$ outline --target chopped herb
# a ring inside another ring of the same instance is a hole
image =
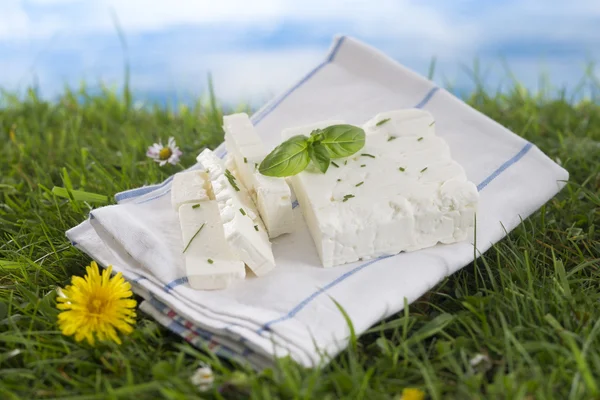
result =
[[[422,141],[423,139],[423,137],[419,137],[417,141]]]
[[[239,187],[237,186],[236,179],[228,169],[225,170],[225,175],[227,178],[229,182],[236,191],[240,191]]]
[[[362,181],[357,184],[354,186],[358,187],[364,184],[364,181]]]
[[[349,160],[345,160],[344,163],[344,165],[347,165],[348,161]]]
[[[337,182],[341,182],[342,180],[341,179],[337,179]]]
[[[402,172],[406,171],[405,170],[405,168],[403,167],[399,167],[399,170]]]
[[[366,153],[362,153],[361,156],[364,156],[372,158],[376,158],[376,157],[370,154]]]
[[[331,164],[337,168],[339,168],[339,165],[332,161],[331,160]]]
[[[213,260],[209,258],[208,260],[207,258],[207,262],[210,264],[213,264],[215,262]]]
[[[398,137],[394,136],[391,136],[388,138],[388,142],[396,139]]]
[[[192,237],[186,246],[183,251],[184,254],[186,250],[187,250],[192,242],[199,233],[202,230],[206,223],[203,223],[198,230]]]
[[[359,167],[366,167],[366,164],[363,164]]]
[[[355,196],[351,194],[348,194],[344,196],[343,201],[344,202],[345,202],[349,199],[352,198],[356,197]]]
[[[240,208],[239,210],[241,214],[245,216],[246,214],[246,212],[242,209],[244,208]]]
[[[435,123],[435,121],[434,121],[430,123],[429,126],[430,127],[434,125]]]
[[[257,169],[259,164],[257,163],[255,163],[255,169]]]
[[[376,126],[379,126],[384,124],[390,120],[390,118],[386,118],[388,119],[384,119],[376,123]]]
[[[258,225],[254,225],[254,229],[257,231],[259,231]]]
[[[244,157],[244,163],[247,163],[247,159],[248,158]]]
[[[423,168],[420,172],[422,173],[425,172],[428,168],[429,167],[427,167]]]
[[[195,209],[200,207],[202,205],[198,204],[196,204],[192,206],[192,209]]]

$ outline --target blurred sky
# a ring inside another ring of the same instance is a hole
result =
[[[100,80],[117,87],[123,82],[124,58],[112,14],[116,15],[126,36],[132,84],[137,100],[188,100],[205,93],[207,72],[212,71],[218,97],[225,102],[250,102],[257,105],[292,84],[323,59],[334,35],[338,33],[354,36],[381,49],[402,63],[425,75],[432,57],[437,56],[436,82],[467,90],[474,84],[462,66],[472,68],[475,58],[479,60],[486,84],[492,89],[509,82],[503,60],[526,87],[536,89],[541,73],[546,73],[554,86],[574,88],[583,76],[586,63],[600,58],[600,0],[328,0],[168,0],[164,1],[142,0],[0,0],[0,87],[14,91],[21,90],[36,81],[43,96],[51,98],[60,93],[65,84],[77,87],[83,79],[92,87]]]

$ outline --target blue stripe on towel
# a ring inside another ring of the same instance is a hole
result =
[[[302,301],[285,315],[277,319],[268,322],[256,332],[259,334],[266,330],[269,330],[271,325],[278,323],[293,317],[314,299],[320,295],[352,275],[380,260],[388,258],[393,256],[384,256],[365,263],[343,274],[328,284],[313,293]]]
[[[439,89],[439,87],[433,87],[425,96],[421,101],[414,106],[414,108],[423,108],[433,97],[437,92]]]
[[[181,277],[169,283],[163,287],[163,290],[168,293],[169,292],[176,287],[186,283],[188,282],[188,278],[186,277]]]
[[[164,192],[155,196],[136,202],[136,204],[143,204],[157,199],[163,197],[171,192],[171,189],[169,189]]]
[[[527,143],[517,154],[503,164],[477,186],[477,190],[481,191],[492,181],[496,178],[509,167],[517,162],[533,147],[533,143]]]
[[[151,192],[155,190],[159,189],[165,186],[171,182],[174,176],[167,178],[163,183],[159,184],[146,186],[129,190],[115,194],[115,200],[118,202],[131,198],[138,197]]]

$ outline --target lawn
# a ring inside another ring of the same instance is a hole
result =
[[[420,388],[432,399],[600,399],[600,233],[595,226],[600,219],[600,105],[589,101],[573,102],[565,95],[532,95],[517,85],[508,93],[489,94],[477,89],[466,101],[540,148],[569,171],[571,178],[565,189],[482,257],[443,282],[403,312],[368,331],[322,371],[304,370],[288,360],[281,360],[275,368],[258,373],[196,349],[140,312],[135,331],[119,346],[110,343],[92,347],[61,335],[56,325],[55,287],[67,285],[72,275],[82,275],[90,259],[70,245],[63,232],[86,218],[89,211],[123,190],[159,181],[193,163],[196,155],[204,146],[214,147],[222,141],[221,112],[213,100],[169,109],[135,107],[128,92],[118,95],[108,90],[91,96],[86,90],[67,91],[54,102],[43,101],[32,91],[20,98],[4,94],[0,108],[0,398],[144,399],[225,398],[381,399],[398,397],[404,387]],[[183,151],[182,166],[160,167],[146,158],[145,150],[154,142],[174,135]],[[200,394],[188,380],[200,363],[210,364],[217,378],[212,390]],[[54,185],[103,195],[81,200],[60,197],[52,192]],[[470,360],[480,353],[490,359],[472,367]]]

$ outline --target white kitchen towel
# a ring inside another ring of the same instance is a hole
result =
[[[439,245],[428,249],[325,269],[321,267],[317,253],[302,216],[301,207],[295,207],[295,232],[275,239],[273,245],[277,268],[264,277],[245,279],[222,291],[194,291],[187,284],[181,249],[182,242],[177,215],[170,206],[170,179],[161,184],[120,193],[116,197],[119,204],[94,210],[87,221],[67,232],[73,244],[103,265],[111,264],[133,282],[135,291],[147,300],[141,308],[172,330],[196,344],[218,349],[223,355],[246,360],[258,368],[266,366],[277,357],[289,355],[304,366],[315,366],[340,352],[348,343],[349,329],[333,298],[346,310],[358,334],[402,309],[405,300],[411,303],[445,277],[471,262],[476,252],[484,252],[558,192],[568,179],[568,173],[537,148],[426,79],[405,68],[378,51],[352,38],[342,37],[336,39],[325,60],[289,90],[260,109],[251,119],[269,148],[279,143],[282,129],[322,120],[339,119],[358,125],[382,111],[414,107],[429,110],[436,120],[436,132],[448,142],[454,159],[465,168],[468,178],[477,184],[480,195],[475,252],[473,243],[466,242],[449,245]],[[216,151],[220,157],[226,154],[222,144]]]

